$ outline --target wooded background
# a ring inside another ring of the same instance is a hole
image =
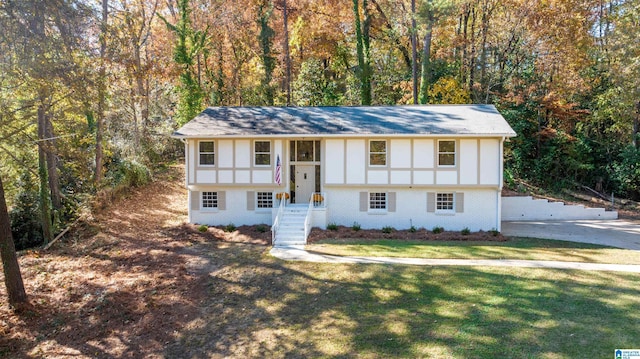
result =
[[[617,196],[640,198],[640,1],[569,0],[348,0],[0,0],[0,173],[10,211],[13,235],[19,250],[48,241],[78,215],[81,207],[101,196],[149,181],[151,169],[181,155],[183,145],[169,138],[171,132],[207,106],[268,105],[378,105],[424,103],[494,103],[518,134],[506,147],[505,180],[510,187],[520,180],[553,190],[583,184]]]

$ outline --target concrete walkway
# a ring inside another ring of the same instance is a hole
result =
[[[595,263],[548,261],[524,260],[493,260],[471,259],[434,259],[383,257],[347,257],[328,255],[309,252],[304,249],[304,246],[293,246],[289,247],[284,247],[272,248],[270,252],[273,256],[283,260],[292,261],[300,261],[320,263],[341,263],[364,264],[393,264],[408,265],[431,266],[455,266],[510,267],[540,268],[559,269],[568,269],[598,271],[606,271],[640,273],[640,265],[603,264]]]
[[[620,248],[636,250],[640,250],[640,223],[623,220],[570,220],[568,221],[515,221],[511,222],[505,221],[502,222],[502,234],[508,236],[529,237],[579,242],[604,245]]]
[[[508,236],[529,237],[570,241],[597,244],[633,250],[640,250],[640,223],[621,220],[574,220],[570,221],[502,222],[502,234]],[[346,257],[321,254],[306,251],[303,246],[292,246],[283,248],[273,248],[270,253],[275,257],[285,260],[294,261],[303,261],[321,263],[356,263],[379,264],[393,264],[431,266],[480,266],[567,269],[599,271],[608,271],[640,273],[640,265],[605,264],[595,263],[548,261],[522,260],[453,259],[430,259],[386,257]]]

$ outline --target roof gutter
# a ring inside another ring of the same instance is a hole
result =
[[[502,133],[466,134],[451,133],[433,134],[358,134],[354,133],[334,134],[319,134],[310,133],[308,134],[228,134],[212,135],[208,134],[198,135],[188,135],[172,134],[171,137],[184,141],[188,139],[213,138],[250,138],[261,137],[284,138],[316,138],[320,137],[327,138],[344,138],[346,137],[369,138],[373,137],[380,138],[394,137],[403,138],[401,137],[410,138],[420,137],[425,138],[441,138],[445,137],[468,138],[476,137],[499,138],[503,139],[510,137],[515,137],[516,133]]]

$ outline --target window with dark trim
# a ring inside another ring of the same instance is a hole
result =
[[[369,209],[372,210],[386,210],[387,208],[387,193],[383,192],[370,192],[369,195]]]
[[[256,205],[257,203],[257,208],[272,208],[273,206],[273,193],[271,192],[257,192],[257,198]]]
[[[386,140],[371,140],[369,143],[369,166],[386,166],[387,152],[387,144]]]
[[[454,211],[455,207],[455,194],[453,193],[437,193],[436,198],[436,211]]]
[[[438,140],[438,166],[455,166],[456,150],[456,141],[452,140]]]
[[[213,141],[199,141],[199,165],[215,165],[215,147]]]
[[[202,208],[207,208],[209,209],[218,208],[218,193],[216,192],[202,192]]]
[[[271,161],[271,141],[254,141],[254,164],[257,166],[269,166]]]

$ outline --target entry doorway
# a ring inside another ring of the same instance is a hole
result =
[[[296,203],[308,203],[312,195],[315,190],[315,165],[295,165],[295,181]]]
[[[292,203],[309,203],[311,197],[314,192],[320,192],[320,170],[321,160],[320,141],[316,140],[299,140],[295,141],[290,141],[290,156],[291,174],[290,185]]]

